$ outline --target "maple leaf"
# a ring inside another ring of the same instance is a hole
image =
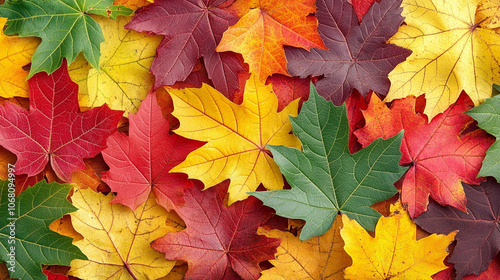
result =
[[[116,21],[101,17],[95,17],[95,21],[102,27],[103,34],[106,39],[101,46],[101,55],[99,63],[99,69],[91,68],[87,61],[80,55],[69,67],[70,76],[79,86],[79,102],[82,107],[94,107],[106,104],[112,109],[125,111],[127,113],[136,113],[142,100],[146,97],[154,82],[154,77],[149,72],[150,67],[161,40],[160,36],[143,34],[123,28],[132,17],[119,17]]]
[[[345,279],[427,279],[432,280],[431,275],[448,268],[442,263],[448,254],[447,247],[455,238],[456,232],[452,232],[446,235],[431,235],[416,241],[416,226],[402,205],[398,202],[391,206],[391,215],[387,217],[381,217],[375,229],[375,237],[371,237],[355,220],[350,220],[346,215],[342,215],[344,227],[339,231],[345,243],[344,248],[353,260],[353,265],[345,269]]]
[[[151,191],[153,191],[159,204],[169,209],[174,205],[183,204],[183,190],[192,187],[192,182],[188,180],[186,174],[178,173],[169,173],[170,169],[183,161],[187,154],[203,145],[203,143],[184,138],[175,134],[169,134],[170,125],[168,120],[163,117],[154,94],[149,94],[147,98],[143,101],[138,113],[129,117],[129,137],[122,133],[117,132],[108,138],[107,147],[102,153],[105,161],[110,166],[110,170],[102,174],[102,178],[117,195],[112,203],[120,203],[134,209],[146,201]]]
[[[155,1],[151,0],[114,0],[113,6],[114,5],[122,5],[133,10],[137,10],[139,8],[147,5]]]
[[[12,181],[0,181],[0,216],[4,219],[0,221],[0,259],[15,271],[9,270],[11,277],[25,280],[40,279],[47,279],[42,270],[41,265],[69,265],[72,260],[77,258],[86,259],[85,255],[76,247],[72,245],[73,239],[59,234],[48,229],[50,223],[68,213],[77,210],[65,199],[72,186],[55,183],[48,183],[41,181],[34,186],[26,190],[15,198],[11,196],[13,187]],[[14,207],[7,205],[14,202]],[[12,212],[9,208],[15,208]],[[15,248],[14,253],[11,248]]]
[[[472,117],[478,122],[478,126],[496,138],[496,140],[487,151],[480,170],[478,176],[490,176],[495,177],[500,182],[500,145],[498,141],[500,137],[499,126],[500,128],[500,111],[497,109],[500,104],[500,96],[495,96],[495,97],[486,99],[483,104],[468,111],[466,114]]]
[[[131,14],[132,10],[124,7],[112,6],[113,0],[77,0],[73,1],[55,0],[25,0],[23,1],[6,1],[0,8],[0,16],[8,18],[7,27],[4,31],[6,35],[17,34],[22,37],[32,36],[42,38],[41,43],[33,54],[31,68],[28,77],[32,77],[36,73],[44,71],[50,74],[60,67],[64,58],[70,63],[74,61],[77,55],[82,51],[91,65],[98,69],[100,50],[100,44],[104,39],[100,26],[89,14],[108,16],[115,19],[117,15]]]
[[[405,131],[401,147],[402,157],[399,164],[411,166],[403,179],[401,199],[403,204],[408,204],[408,210],[411,217],[417,217],[427,209],[429,195],[441,205],[450,205],[464,211],[466,210],[466,198],[461,185],[461,181],[472,184],[479,184],[484,178],[477,178],[486,151],[493,142],[493,138],[483,131],[474,127],[472,118],[462,113],[474,106],[466,94],[462,94],[458,101],[443,113],[436,117],[429,123],[424,115],[415,112],[416,97],[409,97],[395,101],[390,109],[376,97],[372,97],[368,109],[363,112],[366,122],[365,127],[354,132],[362,145],[366,146],[379,137],[388,138],[393,136],[403,129]]]
[[[400,14],[401,10],[400,6],[401,0],[385,0],[380,3],[374,3],[364,17],[364,21],[360,25],[352,6],[345,0],[317,0],[318,10],[317,15],[319,22],[318,31],[329,50],[311,49],[310,52],[298,49],[287,48],[286,55],[288,62],[288,70],[292,76],[306,77],[310,75],[318,76],[323,75],[325,76],[315,84],[319,93],[328,100],[332,100],[334,104],[340,105],[347,99],[355,88],[364,96],[371,90],[383,95],[389,91],[390,83],[387,74],[398,64],[405,60],[411,51],[386,42],[396,31],[403,21]]]
[[[254,1],[247,7],[251,9],[234,25],[225,32],[216,50],[219,52],[232,51],[242,54],[245,62],[249,64],[249,71],[258,77],[263,84],[267,77],[275,73],[288,75],[286,68],[287,61],[283,49],[284,45],[302,48],[309,50],[313,47],[326,49],[317,31],[318,21],[311,14],[316,12],[315,0],[293,0],[287,1],[264,0],[260,1]]]
[[[110,204],[114,195],[110,194],[106,196],[89,189],[75,189],[74,193],[71,198],[78,211],[71,214],[74,229],[84,236],[84,240],[74,241],[74,245],[81,249],[89,260],[75,260],[71,262],[71,269],[67,274],[84,279],[110,279],[110,275],[114,279],[155,279],[165,276],[174,266],[175,262],[164,259],[161,253],[157,252],[150,247],[150,243],[155,239],[175,230],[166,226],[166,220],[173,216],[156,203],[153,195],[134,211],[125,206],[117,204]]]
[[[26,110],[9,102],[0,107],[0,145],[17,155],[16,174],[25,174],[32,176],[41,172],[50,159],[52,168],[59,178],[66,182],[70,181],[72,171],[85,168],[82,158],[91,158],[104,149],[106,138],[115,131],[122,112],[110,110],[106,105],[82,113],[78,113],[77,85],[70,80],[67,70],[68,66],[64,65],[50,76],[45,73],[39,73],[29,80],[30,90],[30,111]]]
[[[262,272],[261,280],[288,279],[322,279],[343,280],[343,269],[351,265],[352,263],[350,258],[344,250],[344,243],[340,235],[340,230],[342,223],[342,219],[335,219],[332,228],[322,235],[305,241],[300,241],[297,237],[290,233],[277,230],[267,231],[260,227],[258,233],[271,238],[279,238],[282,240],[275,256],[276,260],[269,260],[275,266],[268,270]]]
[[[201,180],[207,188],[217,184],[227,179],[230,179],[228,204],[248,197],[247,191],[255,191],[261,182],[265,188],[274,190],[282,188],[284,184],[283,179],[278,167],[265,147],[267,144],[284,145],[299,148],[301,143],[294,135],[290,134],[292,128],[287,115],[297,115],[298,100],[294,101],[277,114],[278,101],[270,85],[261,84],[254,74],[246,83],[244,99],[241,105],[236,105],[214,89],[205,84],[199,89],[170,90],[174,105],[173,115],[179,119],[180,127],[174,132],[184,137],[201,141],[209,141],[204,146],[190,153],[182,163],[175,167],[170,171],[187,173],[189,178]]]
[[[0,32],[0,43],[3,47],[0,50],[0,96],[8,98],[16,96],[27,97],[28,95],[28,84],[26,80],[28,73],[22,67],[30,63],[32,54],[34,53],[40,41],[35,38],[22,38],[10,36],[5,36],[3,32]],[[0,18],[0,26],[2,31],[7,20],[8,19]]]
[[[199,58],[203,56],[209,77],[219,91],[230,98],[238,87],[238,72],[245,70],[238,56],[233,53],[218,53],[214,50],[222,37],[223,32],[239,19],[234,14],[224,9],[229,4],[224,0],[191,0],[187,1],[181,0],[168,1],[164,0],[159,0],[154,3],[138,10],[135,16],[125,28],[165,36],[157,51],[158,53],[152,64],[151,71],[156,77],[155,88],[165,85],[172,85],[177,81],[184,81],[192,70]]]
[[[186,230],[175,233],[170,233],[154,241],[151,246],[158,251],[165,253],[165,258],[170,259],[187,261],[189,267],[186,275],[186,279],[239,279],[238,275],[244,279],[257,279],[260,275],[259,263],[273,258],[280,241],[279,239],[271,238],[256,234],[258,227],[268,220],[273,214],[270,208],[264,207],[260,201],[252,197],[243,201],[237,202],[228,207],[223,206],[224,193],[221,186],[202,191],[200,185],[196,183],[194,187],[185,191],[185,204],[175,209],[186,224]]]
[[[389,75],[392,84],[385,101],[390,101],[410,95],[418,96],[425,93],[427,101],[424,113],[432,119],[438,114],[444,111],[459,98],[460,93],[464,90],[468,94],[475,105],[479,105],[486,98],[491,97],[491,84],[500,82],[500,35],[493,30],[481,25],[486,18],[474,18],[479,0],[462,0],[450,2],[443,0],[404,0],[402,4],[406,25],[401,26],[397,34],[389,41],[413,51],[406,61],[398,65]]]
[[[475,22],[480,22],[480,26],[486,27],[491,29],[500,28],[500,3],[495,0],[482,0],[479,4],[476,11]]]
[[[347,0],[353,7],[356,14],[360,23],[361,22],[363,17],[376,0]],[[379,2],[380,2],[380,0],[376,1]]]
[[[294,133],[301,140],[304,151],[283,146],[267,146],[271,151],[278,166],[292,188],[288,190],[261,192],[251,192],[252,195],[262,200],[264,204],[275,209],[278,215],[295,219],[304,219],[306,223],[300,235],[300,240],[306,240],[314,236],[319,236],[330,229],[338,213],[344,213],[360,222],[364,227],[372,231],[381,214],[369,207],[374,203],[388,199],[397,192],[392,184],[404,174],[407,168],[399,166],[396,161],[401,158],[400,145],[403,133],[387,140],[377,139],[369,146],[354,154],[350,154],[348,136],[349,131],[345,104],[338,108],[318,95],[312,84],[309,100],[303,104],[300,114],[296,117],[290,117]]]
[[[465,193],[468,199],[467,208],[467,213],[447,206],[442,206],[433,202],[429,204],[429,210],[418,217],[415,221],[420,227],[429,232],[442,233],[446,234],[452,231],[459,230],[456,237],[457,243],[452,255],[448,262],[453,263],[457,274],[457,279],[461,279],[465,275],[473,274],[478,275],[487,269],[490,263],[500,250],[500,184],[496,183],[493,179],[489,179],[478,186],[473,186],[463,183]]]
[[[310,79],[301,79],[294,77],[289,77],[282,75],[273,75],[267,79],[267,84],[271,84],[274,92],[278,98],[278,111],[280,111],[284,108],[295,99],[300,98],[299,104],[299,108],[301,108],[302,103],[308,99],[310,86]]]

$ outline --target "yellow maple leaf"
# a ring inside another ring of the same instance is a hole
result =
[[[425,93],[426,97],[426,105],[424,113],[429,116],[429,120],[446,109],[457,100],[463,89],[477,106],[486,98],[490,97],[492,92],[492,83],[500,83],[500,35],[488,27],[482,25],[487,19],[489,9],[477,14],[480,16],[475,18],[479,0],[458,0],[454,1],[438,0],[404,0],[402,4],[406,25],[401,26],[398,32],[391,38],[390,42],[409,49],[413,51],[406,61],[398,65],[389,75],[391,87],[385,101],[390,101],[410,95],[418,96]]]
[[[112,109],[125,111],[125,115],[136,112],[142,100],[146,97],[154,82],[154,76],[148,72],[156,52],[156,49],[163,36],[155,36],[124,29],[124,25],[132,18],[120,16],[115,20],[95,15],[94,19],[100,24],[106,39],[101,45],[100,70],[92,68],[81,55],[69,67],[70,76],[79,86],[79,105],[85,107],[97,107],[106,103]]]
[[[491,29],[500,28],[500,1],[496,0],[483,0],[479,5],[476,14],[475,22],[479,22],[483,21],[481,25]]]
[[[41,41],[37,38],[33,37],[22,38],[15,36],[8,36],[4,35],[3,31],[0,31],[0,45],[2,46],[0,49],[0,97],[10,98],[15,96],[28,97],[28,84],[26,79],[28,74],[22,67],[30,63],[32,56]],[[0,30],[2,30],[7,20],[4,18],[0,18]]]
[[[343,269],[351,265],[352,261],[343,248],[344,244],[339,232],[342,225],[342,220],[337,217],[331,229],[321,236],[314,237],[306,241],[302,241],[297,237],[288,232],[276,230],[268,231],[260,227],[257,234],[262,234],[272,238],[279,238],[282,240],[275,256],[276,260],[268,260],[275,266],[268,270],[263,270],[261,280],[285,279],[289,280],[300,279],[320,279],[343,280]]]
[[[149,199],[134,211],[127,207],[120,204],[109,204],[114,197],[113,194],[104,195],[96,192],[89,188],[85,189],[76,188],[71,198],[73,205],[79,209],[70,214],[72,223],[76,231],[83,235],[84,239],[73,242],[88,258],[88,260],[72,260],[71,269],[68,274],[84,279],[110,279],[110,275],[114,279],[157,279],[168,274],[176,262],[166,260],[162,253],[156,251],[149,246],[154,239],[164,236],[166,233],[181,230],[165,224],[167,219],[178,219],[176,215],[171,214],[160,206],[156,204],[154,196],[150,195]]]
[[[292,128],[288,115],[296,116],[298,109],[298,99],[292,102],[279,113],[277,111],[278,101],[270,85],[265,85],[259,82],[257,77],[253,74],[245,85],[243,101],[241,105],[236,105],[210,86],[204,84],[201,89],[190,88],[178,90],[169,89],[174,105],[173,115],[179,119],[180,127],[175,132],[184,137],[201,141],[208,141],[205,145],[189,154],[184,162],[173,168],[170,172],[182,172],[188,174],[190,178],[201,180],[207,188],[215,185],[230,178],[228,205],[248,197],[247,191],[255,191],[261,182],[265,188],[272,190],[282,189],[284,182],[278,167],[265,147],[267,145],[283,145],[300,149],[301,145],[297,137],[290,133]]]
[[[312,47],[326,49],[317,31],[318,22],[316,17],[309,15],[316,12],[315,0],[263,0],[261,1],[251,1],[236,8],[237,11],[248,10],[246,14],[235,24],[226,31],[216,49],[218,52],[233,51],[242,54],[245,62],[249,64],[249,70],[258,76],[261,82],[265,82],[267,77],[275,73],[289,75],[286,69],[287,62],[283,47],[285,45],[304,48],[308,50]]]
[[[398,201],[395,205],[391,205],[391,215],[387,217],[381,217],[377,224],[375,231],[375,237],[371,237],[355,220],[350,219],[345,215],[341,215],[344,226],[340,233],[345,243],[345,250],[353,260],[353,265],[345,269],[345,279],[386,279],[397,280],[410,279],[415,280],[432,279],[432,275],[448,267],[442,263],[448,254],[447,247],[454,239],[457,232],[452,232],[447,235],[441,235],[433,234],[416,241],[416,226],[411,220],[407,212]]]

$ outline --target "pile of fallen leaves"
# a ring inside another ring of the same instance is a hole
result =
[[[496,95],[500,81],[500,0],[115,0],[6,0],[0,7],[0,138],[0,279],[76,279],[462,279],[500,279],[500,144],[500,97]]]

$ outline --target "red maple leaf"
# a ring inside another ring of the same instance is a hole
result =
[[[243,201],[239,201],[228,207],[223,205],[223,199],[225,195],[220,185],[203,191],[199,185],[185,191],[185,204],[175,209],[178,214],[186,223],[186,230],[174,233],[170,233],[163,237],[155,240],[152,244],[153,248],[165,254],[165,258],[173,260],[182,260],[188,263],[189,268],[186,274],[187,279],[255,279],[260,278],[260,270],[259,263],[266,260],[273,259],[281,240],[255,234],[257,229],[271,217],[273,212],[270,208],[264,207],[258,199],[251,197]]]
[[[338,106],[342,104],[349,96],[355,88],[364,96],[371,90],[383,95],[387,95],[390,85],[388,74],[398,64],[404,61],[411,51],[395,45],[386,43],[390,37],[396,33],[403,20],[401,13],[401,0],[386,0],[379,3],[374,3],[366,14],[362,23],[360,24],[352,6],[345,0],[317,0],[316,4],[318,8],[317,17],[319,22],[318,31],[328,51],[314,48],[309,51],[290,47],[286,49],[287,67],[289,73],[294,76],[306,77],[310,75],[325,77],[314,84],[318,93]]]
[[[401,147],[402,157],[399,164],[410,166],[402,183],[402,202],[407,205],[411,217],[417,217],[427,209],[429,195],[440,204],[452,206],[466,212],[466,198],[461,183],[479,184],[484,178],[476,178],[487,150],[495,139],[484,131],[474,126],[472,118],[462,113],[473,107],[473,103],[467,95],[462,93],[457,102],[451,106],[443,113],[437,116],[428,124],[426,116],[420,113],[415,113],[416,97],[410,97],[394,101],[390,109],[378,98],[373,96],[367,110],[363,112],[366,123],[365,127],[355,131],[358,141],[365,147],[378,137],[388,138],[394,136],[404,128],[404,135]]]
[[[33,76],[29,81],[30,111],[7,101],[0,109],[0,145],[17,155],[16,174],[25,174],[33,176],[41,172],[50,160],[52,168],[58,177],[64,181],[69,182],[73,171],[86,168],[83,159],[94,157],[105,148],[106,138],[116,131],[117,124],[124,112],[111,110],[106,105],[81,113],[79,112],[78,95],[78,87],[69,77],[66,63],[62,63],[62,66],[51,75],[42,72]]]
[[[102,152],[105,162],[110,166],[110,170],[102,173],[102,178],[117,195],[113,201],[127,206],[134,210],[146,201],[151,191],[153,191],[159,204],[169,209],[175,204],[183,204],[184,189],[192,187],[192,182],[185,173],[169,173],[170,169],[182,162],[190,152],[202,146],[203,142],[187,139],[173,133],[169,133],[170,125],[169,121],[162,116],[161,108],[157,103],[155,93],[150,93],[142,103],[137,114],[129,116],[129,137],[119,131],[109,137],[107,143],[108,147]]]
[[[136,11],[134,18],[124,28],[166,36],[157,49],[157,55],[153,61],[150,71],[156,76],[155,88],[165,85],[172,85],[177,81],[183,81],[188,77],[199,58],[203,57],[209,78],[213,81],[214,87],[231,100],[235,91],[239,87],[238,80],[238,72],[245,70],[242,63],[242,58],[236,54],[231,52],[219,53],[214,50],[221,40],[223,32],[238,21],[238,17],[233,12],[223,9],[233,2],[225,0],[158,0],[153,3]]]
[[[371,6],[372,6],[375,1],[376,0],[347,0],[348,2],[352,4],[357,16],[358,16],[359,22],[361,22],[363,17],[367,12]],[[381,1],[376,1],[379,2]]]

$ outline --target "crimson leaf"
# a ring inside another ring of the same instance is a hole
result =
[[[28,111],[17,105],[7,102],[0,109],[0,145],[17,155],[16,174],[25,174],[33,176],[42,171],[49,160],[53,169],[58,177],[66,182],[70,181],[72,171],[86,168],[83,158],[90,158],[95,156],[105,148],[106,138],[116,131],[117,124],[124,112],[111,110],[106,105],[92,109],[83,113],[79,113],[78,94],[78,87],[69,77],[66,62],[52,74],[38,73],[29,80],[30,94],[30,110]]]

